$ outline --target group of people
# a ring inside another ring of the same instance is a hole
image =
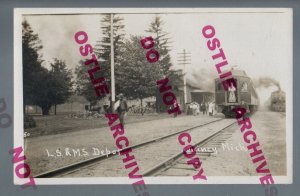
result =
[[[189,104],[188,103],[187,110],[187,114],[189,115],[191,114],[195,116],[195,115],[199,115],[200,113],[200,107],[198,103],[197,102],[193,102]]]
[[[202,111],[204,115],[205,115],[209,114],[207,115],[212,116],[214,112],[215,105],[214,102],[202,102],[200,106],[200,111]]]
[[[199,115],[202,111],[203,115],[207,115],[207,114],[211,116],[214,114],[215,106],[214,102],[203,102],[199,105],[197,102],[193,102],[189,104],[188,103],[187,114],[189,115],[191,114],[195,116],[195,115]]]
[[[213,116],[215,108],[215,106],[214,102],[203,102],[199,105],[197,102],[193,102],[189,104],[188,105],[187,110],[187,114],[198,115],[202,112],[204,116],[205,115]],[[125,116],[128,111],[128,107],[127,102],[125,97],[122,93],[117,96],[117,100],[114,105],[114,110],[117,114],[118,113],[120,121],[123,125],[125,124],[124,120]],[[103,107],[106,109],[106,113],[107,111],[112,109],[107,104],[106,107]],[[177,112],[174,116],[175,117],[177,116]],[[169,109],[172,109],[172,105],[171,108]]]

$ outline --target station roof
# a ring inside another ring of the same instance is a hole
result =
[[[230,70],[233,76],[235,76],[248,77],[245,71],[243,70],[233,69],[231,70]],[[216,78],[215,79],[215,80],[219,80],[219,77],[218,77]]]
[[[236,70],[234,69],[231,71],[234,76],[242,76],[247,77],[247,75],[245,71],[241,70]]]

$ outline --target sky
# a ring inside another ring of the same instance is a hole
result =
[[[182,53],[184,49],[191,54],[191,64],[186,66],[187,78],[189,82],[194,84],[201,83],[205,84],[207,77],[217,77],[217,72],[214,66],[215,62],[210,58],[214,53],[208,50],[205,39],[202,34],[202,28],[206,25],[210,25],[214,26],[216,33],[215,37],[219,39],[221,43],[221,47],[226,55],[228,63],[236,69],[243,69],[253,80],[263,77],[271,77],[278,81],[283,91],[286,91],[289,87],[288,79],[292,76],[292,27],[289,22],[289,15],[284,13],[265,13],[261,12],[249,13],[207,13],[164,14],[159,14],[164,22],[164,30],[169,33],[171,49],[170,53],[173,65],[173,69],[183,69],[182,65],[178,65],[178,53]],[[42,42],[43,48],[41,52],[45,61],[44,66],[48,68],[50,63],[55,58],[65,60],[68,67],[74,69],[81,57],[78,51],[79,46],[74,42],[74,34],[81,30],[86,31],[89,37],[89,43],[95,46],[97,41],[101,40],[101,18],[104,16],[100,14],[92,14],[88,15],[51,15],[25,16],[35,33],[38,33],[39,37]],[[124,19],[126,38],[130,35],[139,35],[145,37],[149,35],[145,30],[149,28],[150,23],[154,18],[156,14],[120,14]],[[270,92],[278,89],[274,86],[270,86],[269,88],[259,87],[258,92],[263,102],[270,96]]]

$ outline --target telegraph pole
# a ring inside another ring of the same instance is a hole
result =
[[[190,65],[191,63],[191,53],[187,52],[186,51],[184,48],[183,53],[178,53],[179,57],[178,55],[178,63],[179,65],[183,65],[183,72],[184,88],[184,108],[186,107],[187,99],[187,95],[186,74],[186,65]]]
[[[111,52],[110,56],[111,62],[111,99],[112,113],[116,112],[114,111],[115,97],[115,82],[114,65],[114,47],[113,42],[114,44],[114,38],[113,33],[114,35],[113,24],[113,14],[111,14],[111,19],[110,24],[111,22],[110,33],[111,33],[110,36],[110,42],[111,48],[110,46]]]

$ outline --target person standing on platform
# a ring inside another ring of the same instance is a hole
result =
[[[203,113],[204,116],[205,113],[205,107],[206,107],[204,102],[202,102],[200,108],[201,106],[201,109]]]
[[[125,115],[128,110],[127,102],[126,101],[123,94],[122,93],[117,96],[118,100],[115,105],[116,109],[117,112],[120,120],[120,122],[123,126],[124,128],[125,123],[124,119]]]
[[[180,104],[176,102],[175,101],[171,107],[174,107],[170,109],[172,109],[176,107],[179,107],[180,109]],[[179,113],[175,112],[173,114],[174,118],[176,118],[178,114]]]
[[[208,113],[209,106],[207,102],[205,104],[205,114],[209,114]]]
[[[213,112],[214,104],[211,102],[210,101],[208,110],[209,116],[213,116]]]
[[[196,115],[199,115],[200,113],[200,105],[196,102],[195,101],[196,108],[196,112],[195,110]]]

